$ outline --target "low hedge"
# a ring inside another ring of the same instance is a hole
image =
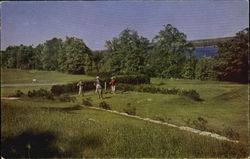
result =
[[[185,96],[197,101],[201,101],[202,99],[200,97],[199,93],[195,92],[197,91],[192,89],[190,90],[183,90],[175,88],[168,89],[152,86],[154,85],[136,85],[122,84],[118,84],[117,86],[117,90],[126,91],[134,91],[141,92],[154,93],[169,94]]]
[[[149,77],[145,75],[119,75],[121,76],[116,76],[115,79],[118,82],[116,83],[131,84],[149,84],[150,82],[150,77]],[[70,93],[77,92],[78,90],[77,83],[79,82],[76,82],[67,84],[59,85],[53,85],[51,89],[51,92],[55,95],[60,95],[66,93]],[[94,80],[92,81],[84,81],[84,83],[83,90],[85,91],[94,90],[95,88],[94,84]],[[107,87],[109,87],[108,83],[110,80],[110,78],[104,78],[103,80],[101,79],[104,83],[105,80],[107,83]]]

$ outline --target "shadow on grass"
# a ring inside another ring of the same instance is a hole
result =
[[[87,134],[82,136],[71,138],[69,143],[66,144],[70,146],[65,149],[60,146],[55,144],[58,139],[56,135],[52,131],[40,132],[35,132],[31,130],[27,130],[20,135],[10,138],[1,138],[1,156],[7,159],[8,158],[54,158],[71,157],[75,157],[90,156],[92,157],[96,154],[83,154],[84,150],[95,149],[103,145],[103,136],[96,134]]]
[[[55,141],[56,137],[53,132],[48,132],[50,131],[39,133],[35,133],[30,130],[24,132],[20,135],[12,138],[9,138],[1,139],[1,155],[5,158],[40,158],[42,157],[47,158],[52,157],[59,156],[58,150],[53,146],[53,142]]]
[[[41,107],[41,109],[43,109],[51,111],[57,111],[68,112],[76,110],[82,110],[83,108],[83,107],[79,105],[74,105],[76,106],[66,107]]]

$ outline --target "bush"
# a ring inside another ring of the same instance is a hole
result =
[[[133,91],[135,88],[135,86],[126,84],[117,84],[116,89],[122,91]]]
[[[51,92],[44,89],[40,89],[38,90],[28,91],[28,97],[42,97],[50,100],[54,100],[54,97],[52,93]]]
[[[130,84],[145,84],[150,83],[150,79],[148,76],[142,75],[120,75],[115,78],[117,82],[117,83]],[[71,83],[62,85],[53,85],[51,89],[51,92],[55,95],[60,95],[66,93],[73,93],[78,91],[77,83],[79,82],[73,82],[75,83]],[[90,81],[84,81],[84,83],[83,90],[85,91],[94,90],[95,88],[94,83],[94,79],[92,82],[92,80]],[[110,80],[110,78],[111,76],[107,78],[104,78],[100,76],[102,82],[105,82],[106,80],[107,84]],[[132,90],[131,88],[126,89],[124,88],[125,91]],[[130,87],[124,85],[121,87]],[[108,87],[108,84],[107,85]]]
[[[111,108],[109,104],[104,101],[100,103],[99,106],[99,107],[107,110],[111,110]]]
[[[145,75],[119,75],[121,76],[116,76],[116,78],[114,79],[116,79],[118,83],[131,84],[149,84],[150,82],[150,77]]]
[[[60,96],[59,99],[61,102],[75,102],[76,101],[76,97],[71,97],[71,96],[67,94],[64,94]]]
[[[126,108],[123,109],[124,112],[130,115],[136,115],[136,108],[130,105],[132,104],[128,103],[127,104]]]
[[[108,78],[108,79],[113,76],[113,73],[111,72],[87,72],[87,75],[95,77],[98,76],[102,78],[106,78],[104,79]]]
[[[18,90],[17,89],[14,95],[11,95],[11,97],[20,97],[24,95],[24,93],[22,91]]]
[[[195,90],[182,90],[178,93],[181,95],[186,96],[197,101],[201,101],[200,96]]]
[[[85,101],[85,99],[82,99],[82,104],[86,106],[92,106],[92,104],[89,100],[88,97]]]

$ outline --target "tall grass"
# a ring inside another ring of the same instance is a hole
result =
[[[3,157],[13,157],[13,155],[18,157],[28,155],[28,150],[19,149],[17,141],[21,141],[26,144],[31,143],[29,155],[35,155],[34,152],[38,152],[43,150],[37,144],[41,142],[34,142],[40,137],[52,139],[45,151],[50,153],[51,157],[133,157],[131,158],[140,157],[218,157],[246,157],[247,150],[245,145],[220,141],[208,137],[200,136],[170,128],[141,121],[134,119],[126,118],[116,115],[104,112],[84,109],[67,109],[67,111],[58,111],[61,109],[48,109],[53,107],[53,105],[45,105],[47,109],[40,107],[31,107],[20,103],[17,105],[7,102],[2,102],[1,109],[2,116],[1,120],[2,126],[1,132],[2,146],[4,149]],[[69,103],[68,107],[74,107]],[[11,151],[11,147],[15,149],[15,151]],[[41,143],[46,146],[47,142]],[[41,157],[48,157],[41,154]]]

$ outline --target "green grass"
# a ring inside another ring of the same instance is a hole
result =
[[[46,83],[65,83],[79,81],[80,79],[87,80],[94,79],[94,78],[89,76],[83,75],[75,75],[57,72],[58,71],[45,71],[31,70],[27,70],[9,69],[2,69],[1,76],[2,76],[1,81],[3,84],[8,83],[8,84],[15,83],[32,83],[33,78],[34,79],[37,79],[37,82]]]
[[[162,126],[120,116],[100,111],[84,109],[68,111],[68,107],[79,108],[77,105],[81,104],[82,97],[77,96],[77,91],[73,96],[77,97],[76,103],[62,103],[57,100],[53,101],[36,98],[23,97],[19,100],[2,100],[2,127],[1,133],[4,138],[15,138],[24,132],[31,130],[36,134],[40,132],[52,132],[56,137],[53,144],[58,152],[63,157],[238,157],[245,157],[247,152],[246,147],[248,139],[248,85],[227,82],[188,80],[172,80],[153,78],[150,82],[155,86],[164,88],[195,89],[199,94],[203,101],[195,101],[189,98],[182,96],[133,92],[119,92],[119,87],[117,94],[104,94],[104,100],[97,99],[96,94],[92,91],[85,93],[85,99],[89,98],[94,107],[98,107],[100,102],[105,101],[111,106],[111,109],[123,112],[129,102],[136,110],[136,115],[164,121],[179,125],[188,125],[187,120],[197,120],[198,117],[202,117],[208,121],[207,127],[212,130],[221,131],[227,127],[231,128],[240,135],[240,145],[236,144],[218,141],[214,139],[176,130]],[[90,79],[91,77],[79,75],[70,75],[54,72],[38,71],[32,74],[32,71],[6,70],[2,75],[4,83],[27,83],[34,77],[40,82],[39,78],[45,80],[42,82],[65,82],[76,81],[80,79]],[[30,90],[43,88],[49,90],[51,86],[29,86],[27,87],[7,87],[1,88],[1,96],[8,96],[14,94],[16,90],[20,90],[26,93]],[[48,111],[47,107],[53,108]]]
[[[1,128],[2,142],[6,144],[14,149],[13,154],[17,156],[21,153],[21,146],[26,147],[29,143],[31,148],[29,153],[36,156],[35,152],[41,150],[37,145],[36,140],[42,132],[45,142],[48,135],[53,137],[48,137],[50,140],[48,145],[44,142],[40,141],[39,145],[47,146],[54,151],[46,150],[53,155],[60,157],[165,157],[245,157],[247,152],[245,145],[220,141],[209,137],[205,137],[155,124],[111,114],[106,112],[86,109],[67,111],[62,111],[58,108],[74,107],[75,103],[67,103],[44,101],[36,99],[29,102],[25,98],[17,101],[1,101],[1,111],[2,115],[1,122]],[[46,109],[43,107],[57,108],[59,109]],[[14,141],[22,141],[19,145]],[[25,138],[24,131],[29,138]],[[2,150],[6,152],[8,147]],[[27,157],[24,152],[23,157]],[[15,142],[10,144],[11,140]],[[29,151],[27,149],[23,151]]]

